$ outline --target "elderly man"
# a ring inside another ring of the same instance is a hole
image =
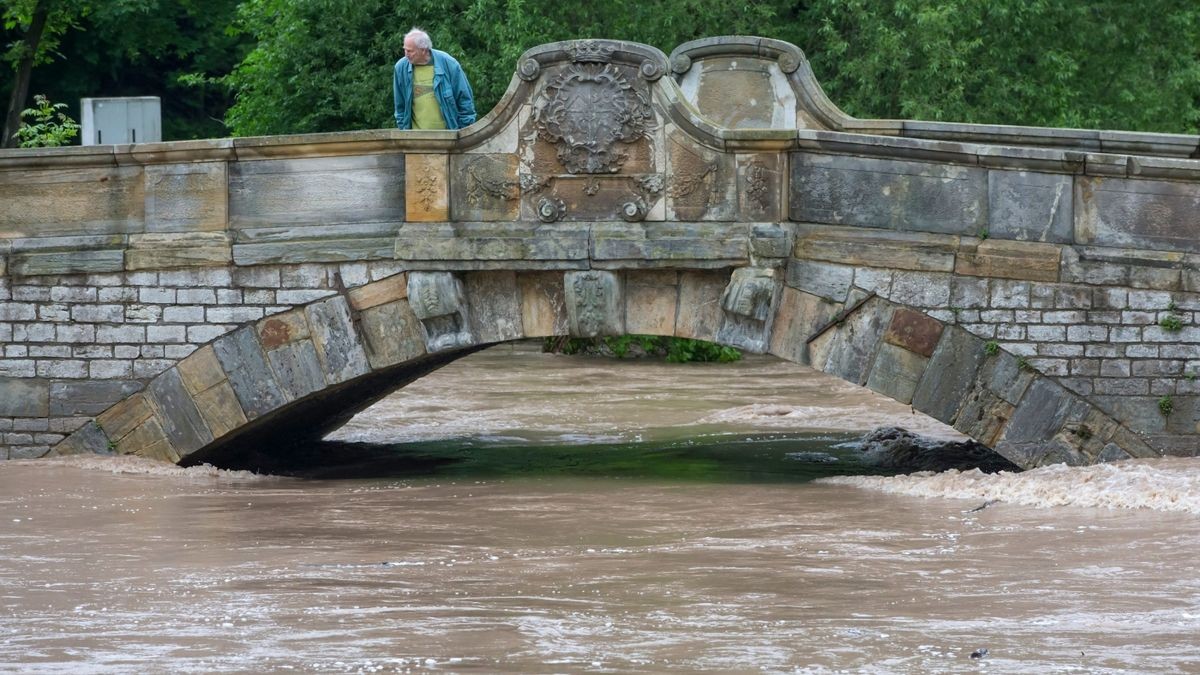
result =
[[[433,49],[431,40],[427,33],[416,27],[404,36],[404,56],[395,64],[393,85],[395,121],[398,129],[457,129],[467,126],[476,120],[472,91],[464,71],[456,60],[445,52]]]

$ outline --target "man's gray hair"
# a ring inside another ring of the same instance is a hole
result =
[[[428,50],[432,49],[432,41],[428,34],[423,30],[417,27],[413,27],[404,37],[405,41],[412,37],[414,46],[420,49]]]

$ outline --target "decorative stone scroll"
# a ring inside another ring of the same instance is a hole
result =
[[[594,337],[604,335],[619,335],[625,333],[624,326],[622,288],[618,275],[607,271],[589,270],[566,272],[564,277],[565,299],[570,335],[577,337]]]
[[[475,344],[470,326],[462,283],[452,272],[417,272],[408,272],[407,290],[409,302],[415,316],[420,322],[423,338],[430,353],[471,346]]]
[[[721,327],[717,333],[717,341],[740,348],[753,353],[764,353],[769,345],[769,333],[772,310],[780,286],[776,269],[746,267],[735,270],[722,296],[721,305],[724,315]]]
[[[543,100],[534,109],[534,120],[539,138],[557,146],[557,158],[569,174],[597,174],[618,172],[628,155],[616,145],[634,143],[654,127],[654,119],[647,95],[632,84],[618,67],[607,63],[577,63],[566,67],[543,91]]]

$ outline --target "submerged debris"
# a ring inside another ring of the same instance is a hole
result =
[[[989,652],[989,648],[981,648],[974,651],[970,654],[970,659],[981,659],[987,656]]]

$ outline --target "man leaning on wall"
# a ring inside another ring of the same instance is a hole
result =
[[[431,39],[425,31],[415,27],[404,36],[404,56],[395,65],[393,83],[395,121],[398,129],[459,129],[476,121],[476,115],[471,87],[463,70],[457,60],[445,52],[433,49]]]

